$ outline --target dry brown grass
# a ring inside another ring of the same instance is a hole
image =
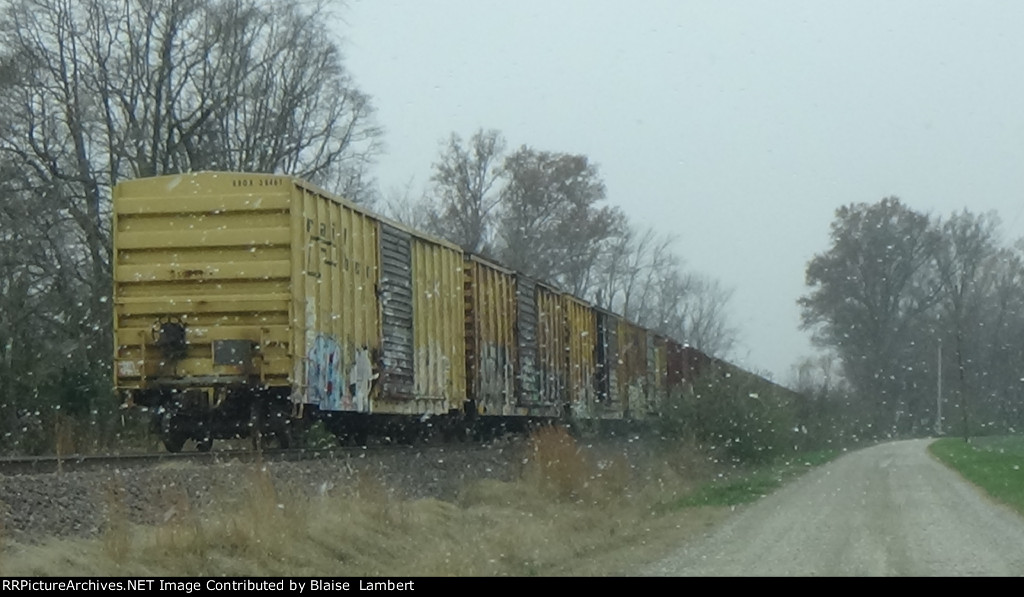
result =
[[[4,522],[7,518],[8,514],[8,510],[7,506],[4,502],[0,502],[0,545],[7,544],[6,527]],[[0,576],[8,576],[6,565],[7,564],[4,551],[0,549]]]
[[[61,458],[68,455],[75,453],[76,449],[75,433],[73,420],[59,411],[54,418],[54,446],[55,454],[58,459],[58,472],[62,471],[62,466]]]
[[[682,535],[701,529],[715,514],[702,511],[663,513],[654,506],[665,496],[684,491],[699,458],[682,453],[650,454],[651,462],[629,461],[623,453],[600,453],[579,444],[561,428],[545,427],[532,434],[520,479],[513,482],[486,480],[468,484],[454,503],[434,499],[404,500],[368,472],[356,476],[355,482],[317,496],[293,495],[278,485],[264,468],[254,466],[243,488],[221,489],[211,508],[200,509],[182,488],[170,488],[162,494],[163,522],[153,528],[125,524],[121,488],[111,486],[108,499],[111,522],[98,540],[55,541],[41,546],[8,546],[5,562],[5,574],[110,575],[284,575],[373,576],[392,575],[445,576],[628,574],[638,562],[664,554]]]
[[[531,433],[528,454],[523,473],[524,480],[532,484],[540,491],[556,499],[568,501],[577,501],[587,493],[593,478],[592,473],[593,466],[575,440],[562,426],[544,426]]]
[[[105,498],[107,510],[107,521],[101,537],[104,553],[113,563],[119,563],[125,560],[131,552],[132,538],[132,530],[128,524],[124,499],[125,490],[123,486],[111,480],[105,488]]]

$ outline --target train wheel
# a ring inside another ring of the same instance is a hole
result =
[[[396,424],[391,433],[392,439],[392,443],[403,445],[414,446],[420,443],[422,438],[422,430],[419,423],[414,419],[406,419]]]
[[[184,436],[180,434],[173,434],[163,436],[163,443],[167,451],[171,453],[176,453],[181,452],[182,449],[186,440]]]
[[[296,428],[300,425],[297,421],[293,421],[290,416],[290,409],[279,402],[275,402],[268,405],[268,413],[266,419],[266,432],[275,442],[280,449],[288,449],[293,445],[292,431],[293,423]]]
[[[250,413],[250,436],[254,450],[263,450],[271,448],[273,444],[282,449],[288,449],[292,446],[291,427],[288,412],[275,408],[275,405],[254,401]]]
[[[368,444],[369,434],[368,429],[364,425],[360,425],[351,431],[350,436],[355,446],[365,446]]]
[[[177,453],[181,451],[189,435],[181,429],[181,418],[169,413],[165,412],[160,415],[158,419],[154,419],[154,427],[160,428],[160,437],[166,450],[171,453]]]
[[[200,440],[197,440],[196,446],[197,452],[210,452],[212,448],[213,443],[213,439],[209,437],[206,437]]]
[[[258,451],[266,448],[266,439],[264,435],[264,422],[265,418],[263,404],[254,400],[251,405],[249,426],[250,432],[250,437],[253,449]]]

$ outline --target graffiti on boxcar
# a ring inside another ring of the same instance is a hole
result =
[[[342,409],[341,392],[343,381],[341,375],[341,353],[338,341],[328,335],[318,334],[315,339],[308,353],[307,378],[307,402],[319,404],[321,410],[328,410],[337,411]]]
[[[353,410],[357,412],[369,412],[369,397],[373,382],[380,374],[374,373],[369,350],[366,346],[356,349],[354,362],[351,368],[345,399],[347,410]]]

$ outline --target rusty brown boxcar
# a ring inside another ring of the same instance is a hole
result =
[[[667,356],[669,340],[663,336],[649,331],[647,338],[648,342],[648,375],[647,386],[649,417],[659,417],[663,411],[667,400],[669,400],[667,366]]]

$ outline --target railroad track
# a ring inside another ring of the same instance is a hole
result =
[[[0,477],[6,476],[63,473],[107,469],[141,468],[170,463],[209,465],[232,463],[279,462],[294,462],[316,460],[342,460],[365,455],[418,449],[441,448],[448,451],[478,449],[483,445],[475,442],[466,442],[440,445],[416,445],[386,444],[357,447],[335,447],[323,449],[271,449],[259,451],[240,449],[205,452],[197,452],[126,454],[95,454],[85,455],[6,457],[0,458]]]
[[[40,456],[0,458],[0,475],[5,476],[31,474],[43,474],[63,472],[73,472],[109,468],[138,468],[166,463],[219,464],[229,462],[255,462],[262,459],[267,461],[290,460],[301,460],[314,458],[317,451],[305,450],[268,450],[261,452],[242,450],[226,450],[217,452],[121,454],[92,454],[88,455],[74,454],[63,456]]]

